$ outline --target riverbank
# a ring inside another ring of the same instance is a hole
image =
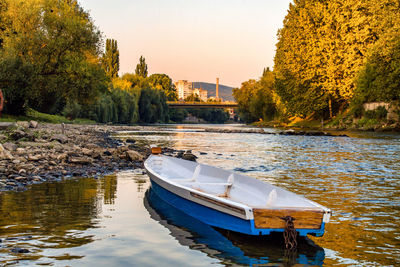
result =
[[[305,119],[295,118],[287,122],[277,121],[263,121],[252,123],[253,126],[262,127],[270,127],[286,129],[299,130],[326,131],[360,131],[383,132],[400,132],[400,122],[390,122],[374,119],[365,119],[367,118],[355,119],[349,120],[348,118],[345,120],[340,118],[336,118],[332,120],[328,121],[323,121],[312,119]]]
[[[136,146],[132,143],[117,141],[110,136],[115,131],[131,129],[134,127],[100,125],[40,124],[34,121],[30,122],[18,122],[12,126],[0,132],[0,169],[0,191],[14,190],[19,191],[25,190],[29,185],[46,181],[57,181],[67,177],[92,177],[101,176],[119,170],[141,168],[147,152],[145,148]]]

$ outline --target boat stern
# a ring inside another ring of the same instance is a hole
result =
[[[294,227],[301,237],[310,234],[316,236],[323,236],[325,229],[325,223],[329,222],[331,211],[328,209],[253,209],[254,218],[252,224],[253,234],[258,235],[264,235],[269,234],[272,232],[284,232],[286,224],[285,219],[288,216],[293,217]]]

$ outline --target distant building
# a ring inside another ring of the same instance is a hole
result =
[[[181,100],[183,100],[187,98],[189,96],[193,94],[193,87],[192,83],[187,81],[188,80],[180,80],[174,83],[178,94],[178,98]]]
[[[198,96],[202,101],[207,102],[207,98],[208,94],[207,90],[204,90],[200,88],[196,88],[193,90],[193,94]]]

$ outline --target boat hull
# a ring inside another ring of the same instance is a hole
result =
[[[152,188],[157,195],[166,202],[190,216],[202,222],[212,226],[249,235],[269,235],[273,232],[284,232],[284,228],[256,228],[254,219],[243,219],[200,204],[192,201],[176,194],[163,187],[162,183],[158,183],[159,179],[154,175],[148,171],[151,180]],[[316,236],[322,236],[324,233],[325,224],[323,221],[319,229],[296,229],[300,236],[305,236],[309,234]]]

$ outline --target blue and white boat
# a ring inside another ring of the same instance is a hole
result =
[[[324,235],[325,225],[330,220],[331,210],[301,196],[257,179],[211,166],[159,154],[150,156],[144,163],[147,172],[151,180],[153,190],[163,200],[185,213],[211,226],[251,235],[268,235],[272,232],[284,232],[286,223],[285,217],[289,216],[293,219],[294,227],[300,236],[312,235],[319,236]]]

